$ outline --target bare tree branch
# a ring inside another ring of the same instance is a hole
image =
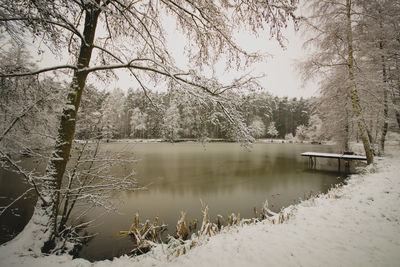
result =
[[[2,207],[0,207],[1,211],[0,210],[0,215],[1,217],[4,213],[6,211],[11,207],[17,202],[24,197],[28,195],[28,193],[32,191],[33,189],[34,191],[34,188],[30,188],[23,193],[10,203],[6,206]]]
[[[27,173],[18,166],[18,164],[13,161],[7,154],[0,150],[0,154],[3,159],[4,159],[12,166],[17,170],[19,174],[22,174],[28,183],[33,186],[34,189],[37,195],[43,202],[43,203],[47,203],[47,202],[43,197],[40,192],[39,189],[31,175]]]
[[[0,73],[0,76],[1,78],[18,77],[30,76],[51,71],[63,69],[67,69],[78,70],[78,69],[76,66],[72,65],[58,65],[60,66],[56,66],[45,68],[43,68],[38,70],[21,73]]]
[[[21,114],[14,119],[0,137],[0,143],[2,140],[7,134],[14,126],[17,122],[21,119],[34,107],[44,99],[41,99],[39,100],[30,106],[24,109]]]

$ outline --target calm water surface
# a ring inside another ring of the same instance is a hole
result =
[[[234,143],[212,143],[204,145],[196,143],[156,143],[144,144],[108,143],[102,145],[102,150],[111,153],[123,151],[125,157],[139,159],[137,163],[113,170],[116,175],[127,175],[132,169],[136,170],[138,182],[142,185],[150,185],[146,191],[128,192],[120,192],[121,201],[118,205],[121,214],[105,214],[87,231],[99,233],[80,251],[80,256],[92,260],[110,258],[132,250],[132,241],[127,237],[119,237],[119,230],[128,230],[136,212],[139,212],[141,220],[151,219],[158,215],[160,220],[169,225],[169,233],[174,234],[175,225],[180,211],[188,211],[188,219],[201,218],[200,199],[209,206],[211,218],[215,218],[218,213],[225,218],[232,213],[240,213],[242,218],[249,218],[253,216],[253,206],[259,209],[267,198],[273,211],[277,211],[298,201],[311,193],[325,192],[334,184],[343,182],[344,177],[338,177],[336,161],[319,160],[318,171],[310,171],[307,167],[307,159],[300,156],[301,152],[309,151],[322,152],[336,152],[332,146],[297,144],[254,144],[251,152]],[[0,175],[1,192],[7,182],[3,171]],[[17,216],[13,220],[21,221],[28,216],[26,211],[23,216]],[[101,212],[95,210],[86,219],[96,217]],[[0,224],[6,223],[0,220]]]

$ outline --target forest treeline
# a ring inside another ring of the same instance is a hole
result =
[[[88,94],[82,104],[82,112],[79,117],[76,138],[81,139],[89,139],[96,138],[105,139],[138,138],[156,138],[168,140],[175,140],[181,138],[199,139],[203,140],[211,138],[226,139],[232,139],[228,118],[213,105],[212,101],[204,102],[193,102],[192,96],[184,94],[178,91],[174,92],[145,92],[141,90],[129,89],[126,93],[117,88],[110,92],[97,90],[93,87],[89,87]],[[295,136],[297,127],[301,125],[307,126],[309,121],[311,109],[309,100],[301,98],[276,97],[264,91],[245,94],[238,94],[233,96],[244,123],[248,126],[250,134],[255,138],[271,138],[276,137],[283,138],[287,135]]]

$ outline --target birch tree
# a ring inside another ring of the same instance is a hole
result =
[[[274,138],[275,137],[279,134],[276,128],[275,123],[273,120],[268,127],[267,133],[269,133],[267,134]]]
[[[256,116],[252,122],[249,127],[250,129],[250,131],[253,137],[258,138],[263,137],[265,133],[265,126],[261,119],[262,118],[257,117]]]
[[[123,118],[123,108],[124,94],[121,89],[117,88],[108,94],[102,104],[101,109],[101,118],[100,123],[103,136],[102,137],[107,139],[116,138],[120,137],[124,131],[125,124]]]
[[[375,104],[377,110],[381,110],[376,115],[377,126],[375,133],[377,140],[379,154],[383,154],[386,136],[388,130],[395,117],[389,115],[393,114],[397,117],[398,105],[394,96],[398,88],[398,72],[396,72],[396,63],[399,59],[398,52],[400,48],[399,37],[399,31],[400,7],[397,1],[388,0],[382,1],[373,0],[373,1],[358,0],[357,4],[358,10],[362,15],[359,22],[355,28],[355,33],[359,40],[359,54],[358,65],[362,71],[361,75],[366,87],[369,87],[372,97],[367,105],[378,102],[378,105]]]
[[[59,192],[70,156],[80,104],[88,76],[98,74],[98,78],[113,77],[113,70],[126,68],[145,92],[149,90],[150,80],[158,82],[168,80],[167,84],[179,83],[186,90],[201,89],[202,93],[214,101],[229,119],[236,138],[244,140],[248,137],[248,131],[230,107],[226,92],[244,87],[251,79],[246,78],[238,79],[232,84],[222,84],[216,79],[205,79],[196,75],[196,69],[212,65],[223,57],[228,59],[228,63],[239,67],[258,59],[258,55],[249,53],[235,42],[233,35],[236,28],[241,27],[255,32],[269,24],[270,32],[279,42],[283,41],[281,29],[286,26],[289,19],[294,17],[293,13],[297,4],[297,0],[249,1],[231,1],[227,0],[213,1],[169,1],[165,0],[149,1],[114,0],[56,1],[38,0],[34,1],[16,0],[0,0],[0,22],[1,30],[8,33],[11,38],[22,40],[30,33],[30,37],[41,41],[55,53],[60,53],[65,47],[71,57],[69,63],[38,69],[32,69],[21,71],[1,72],[0,77],[21,77],[41,74],[49,71],[64,70],[70,74],[69,91],[59,124],[57,139],[52,156],[48,163],[37,204],[30,224],[37,234],[30,247],[36,253],[40,253],[34,248],[41,247],[41,252],[51,252],[55,245],[58,234]],[[190,39],[192,45],[186,51],[191,59],[193,70],[182,70],[176,67],[166,44],[166,17],[176,21],[176,28]]]
[[[352,109],[351,113],[358,127],[358,131],[362,141],[368,164],[373,162],[373,153],[370,139],[360,100],[360,89],[357,84],[355,56],[355,43],[353,39],[354,33],[356,11],[355,12],[353,0],[337,1],[316,1],[312,0],[307,1],[312,11],[312,15],[304,20],[305,25],[310,29],[314,31],[315,35],[310,39],[309,43],[315,45],[318,50],[303,66],[309,76],[321,71],[330,73],[328,75],[336,71],[335,68],[344,68],[345,74],[342,80],[348,84],[348,95],[352,105]]]
[[[95,87],[89,84],[85,89],[80,108],[80,114],[79,119],[77,122],[76,129],[75,138],[83,140],[96,139],[101,138],[101,133],[103,113],[104,102],[107,97],[107,93],[103,91],[100,91]]]
[[[296,127],[295,136],[295,138],[299,141],[303,142],[305,139],[307,135],[307,127],[304,125],[300,125]]]
[[[310,116],[309,124],[307,128],[306,134],[308,139],[312,142],[322,143],[320,142],[323,141],[325,137],[324,137],[322,129],[322,121],[319,115],[320,114],[314,114]]]
[[[325,76],[320,85],[320,91],[321,95],[315,103],[316,112],[321,115],[323,125],[322,130],[322,136],[335,141],[336,143],[343,152],[350,151],[350,141],[357,133],[354,129],[354,122],[352,114],[352,109],[349,85],[347,80],[343,81],[343,77],[346,77],[346,68],[335,68],[334,71],[329,72],[329,75]]]
[[[180,124],[180,119],[181,121],[179,110],[176,103],[173,101],[168,108],[165,113],[163,120],[162,128],[162,132],[163,138],[164,138],[171,141],[175,140],[180,137],[179,136],[179,132],[181,131]]]
[[[346,0],[346,36],[348,55],[347,61],[348,73],[350,81],[350,87],[353,110],[354,115],[356,118],[359,130],[364,148],[367,159],[367,164],[372,164],[374,156],[372,150],[370,140],[368,136],[366,125],[365,121],[363,117],[359,97],[359,91],[356,84],[355,77],[355,70],[354,53],[353,38],[352,1],[350,0]]]
[[[131,126],[131,136],[133,137],[137,136],[140,138],[144,138],[144,132],[147,128],[147,114],[142,112],[139,108],[134,108],[132,111],[130,126]]]

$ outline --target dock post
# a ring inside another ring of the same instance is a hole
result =
[[[316,157],[310,156],[309,157],[309,168],[314,169],[316,166]]]
[[[346,160],[346,172],[349,173],[350,173],[350,160]]]

